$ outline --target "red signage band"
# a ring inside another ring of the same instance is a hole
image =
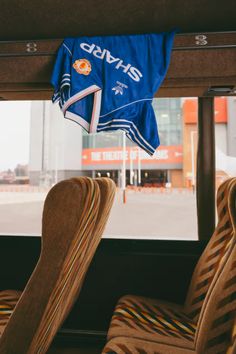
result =
[[[127,147],[125,153],[125,160],[129,163],[131,159],[134,163],[138,163],[139,159],[145,164],[179,164],[183,162],[183,152],[182,145],[175,146],[163,146],[159,147],[153,157],[149,156],[146,152],[136,147]],[[102,165],[117,164],[121,164],[123,159],[123,152],[122,147],[114,147],[110,148],[83,149],[82,156],[82,165]]]

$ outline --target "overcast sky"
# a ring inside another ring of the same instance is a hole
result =
[[[23,164],[27,164],[29,161],[29,142],[30,120],[30,113],[31,101],[13,101],[9,102],[5,101],[0,101],[0,167],[0,171],[5,170],[9,168],[14,169],[18,163]]]

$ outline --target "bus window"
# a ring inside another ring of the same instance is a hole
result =
[[[235,120],[236,112],[236,102],[235,97],[216,97],[215,100],[215,132],[216,154],[216,185],[218,186],[227,178],[236,176],[236,118]]]
[[[50,187],[60,180],[80,175],[95,177],[105,176],[113,179],[117,186],[116,200],[103,237],[110,238],[162,239],[173,239],[192,240],[197,239],[196,193],[197,111],[197,98],[155,98],[153,104],[157,120],[161,144],[153,158],[124,136],[122,131],[104,133],[88,134],[78,125],[63,118],[58,106],[49,101],[13,102],[0,102],[0,112],[5,118],[2,122],[2,128],[7,133],[1,136],[0,147],[4,154],[0,161],[0,209],[2,218],[0,234],[41,235],[41,216],[44,199]]]
[[[216,168],[216,189],[225,180],[231,177],[236,177],[236,114],[236,100],[233,96],[231,97],[219,97],[215,98],[214,102],[215,108],[215,144],[216,148],[215,152]],[[216,217],[217,220],[217,214]]]

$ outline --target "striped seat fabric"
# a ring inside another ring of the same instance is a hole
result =
[[[143,297],[133,296],[125,296],[121,298],[113,314],[112,321],[110,327],[110,332],[118,328],[120,335],[125,336],[128,330],[133,333],[138,332],[140,338],[148,340],[153,340],[153,337],[158,338],[162,338],[162,341],[168,343],[170,339],[177,345],[182,345],[183,341],[186,347],[192,348],[193,346],[196,327],[195,323],[184,314],[180,306],[167,303],[152,299],[147,299]]]
[[[108,218],[115,194],[115,184],[109,179],[103,178],[95,180],[85,177],[81,177],[60,182],[51,189],[47,196],[44,206],[42,228],[42,245],[40,259],[17,304],[11,316],[4,323],[5,328],[0,339],[0,354],[27,354],[46,353],[58,329],[66,317],[79,293],[86,273],[100,240]],[[0,292],[0,296],[11,294],[11,305],[13,308],[18,298],[12,291]],[[2,303],[6,307],[10,302],[6,303],[5,299]]]
[[[235,320],[231,335],[231,342],[227,350],[227,353],[225,354],[235,354],[236,352],[236,320]]]
[[[235,228],[236,208],[235,204],[236,178],[231,178],[222,184],[218,189],[217,198],[218,224],[214,233],[199,261],[195,269],[185,303],[182,307],[172,303],[166,303],[162,301],[131,295],[124,296],[118,302],[113,315],[108,333],[108,342],[104,349],[104,353],[124,353],[120,348],[109,352],[110,343],[124,345],[128,343],[133,345],[137,339],[148,343],[152,341],[153,348],[158,344],[165,345],[170,349],[160,350],[161,353],[178,353],[180,349],[184,352],[195,353],[220,354],[225,353],[230,344],[230,336],[236,311],[236,282],[233,268],[236,257],[233,253],[233,249],[235,241]],[[149,353],[159,353],[156,349],[150,349]],[[145,353],[145,344],[143,350],[139,353]],[[219,349],[219,344],[225,349]]]
[[[234,178],[227,180],[219,187],[217,195],[217,202],[218,224],[206,248],[201,256],[193,274],[186,300],[184,309],[187,314],[196,321],[198,320],[203,303],[211,283],[218,269],[222,267],[222,263],[221,262],[222,258],[231,244],[233,233],[233,228],[229,211],[229,193],[232,186],[236,183]]]
[[[217,283],[213,289],[202,315],[196,334],[196,344],[197,352],[201,353],[218,354],[226,353],[231,344],[231,335],[236,313],[236,242],[234,242],[230,251],[231,255],[227,261],[223,271],[219,276]]]
[[[110,340],[107,344],[103,351],[103,354],[174,354],[189,354],[196,353],[191,350],[182,348],[175,347],[174,352],[173,351],[173,347],[168,346],[168,345],[151,341],[148,341],[136,338],[128,337],[117,337]]]
[[[229,195],[228,199],[230,219],[231,221],[233,230],[228,249],[220,263],[221,267],[217,271],[216,275],[206,296],[199,318],[195,339],[195,345],[197,353],[218,354],[222,354],[227,352],[231,345],[232,339],[232,333],[236,316],[236,178],[229,184]]]
[[[4,291],[0,291],[0,338],[6,325],[10,317],[13,312],[18,301],[20,297],[21,293],[20,291],[12,290],[8,290]]]

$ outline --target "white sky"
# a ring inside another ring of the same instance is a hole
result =
[[[9,168],[14,169],[18,163],[23,164],[27,164],[29,161],[29,144],[30,122],[30,115],[31,101],[0,101],[0,171],[5,170]]]

